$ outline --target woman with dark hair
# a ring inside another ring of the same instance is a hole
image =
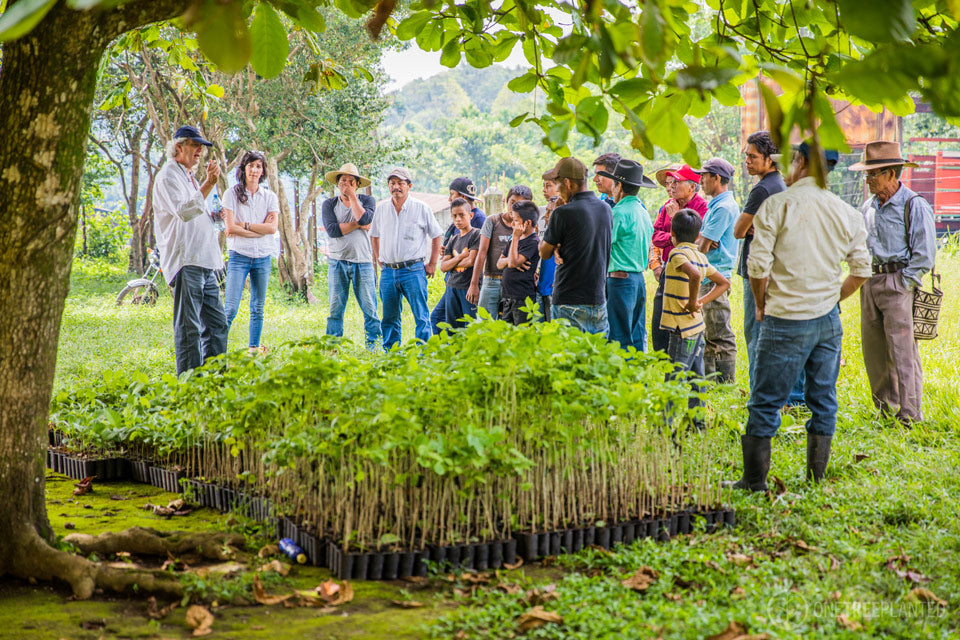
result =
[[[498,319],[503,269],[497,269],[497,262],[513,236],[514,213],[511,206],[518,201],[532,200],[533,196],[531,188],[524,185],[516,185],[509,190],[506,197],[504,213],[488,216],[481,230],[481,237],[467,298],[469,302],[487,310],[491,318]],[[531,267],[527,261],[518,268],[524,272]]]
[[[242,158],[236,173],[238,184],[226,193],[223,202],[223,212],[226,223],[227,244],[229,251],[227,271],[225,301],[226,313],[229,327],[238,311],[246,279],[249,274],[251,286],[249,334],[248,348],[252,354],[259,349],[263,320],[263,312],[267,286],[271,268],[271,258],[275,250],[275,241],[273,237],[277,230],[279,204],[277,195],[260,185],[267,178],[264,154],[256,151],[249,151]]]

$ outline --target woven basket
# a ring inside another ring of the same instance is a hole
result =
[[[943,296],[943,291],[939,288],[940,282],[940,275],[932,272],[932,291],[926,291],[919,287],[915,291],[913,307],[914,329],[914,336],[916,340],[931,340],[937,336],[937,324]]]

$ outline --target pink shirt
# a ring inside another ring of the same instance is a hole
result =
[[[671,239],[671,218],[665,213],[665,204],[660,210],[657,218],[654,224],[654,231],[652,240],[652,244],[662,250],[661,261],[666,264],[670,251],[673,247]],[[708,208],[708,202],[697,192],[684,208],[692,209],[698,213],[702,220],[706,213]]]

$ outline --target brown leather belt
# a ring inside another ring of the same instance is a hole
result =
[[[898,262],[880,263],[871,264],[872,272],[874,275],[895,273],[900,271],[906,267],[907,263],[896,261]]]
[[[608,277],[620,279],[625,279],[629,277],[631,273],[624,271],[613,271],[608,273]]]

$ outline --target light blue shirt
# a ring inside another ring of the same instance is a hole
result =
[[[923,197],[911,201],[910,234],[910,248],[908,249],[904,216],[906,203],[916,193],[901,184],[897,192],[880,206],[875,195],[867,200],[862,207],[867,233],[867,245],[873,264],[883,264],[900,261],[909,265],[901,271],[905,286],[910,288],[920,285],[922,277],[933,267],[936,250],[936,234],[932,207]]]
[[[701,236],[719,244],[715,250],[704,253],[709,263],[725,277],[729,279],[736,261],[739,244],[734,235],[734,224],[740,213],[739,207],[730,191],[725,191],[709,200],[708,209],[704,217]]]

